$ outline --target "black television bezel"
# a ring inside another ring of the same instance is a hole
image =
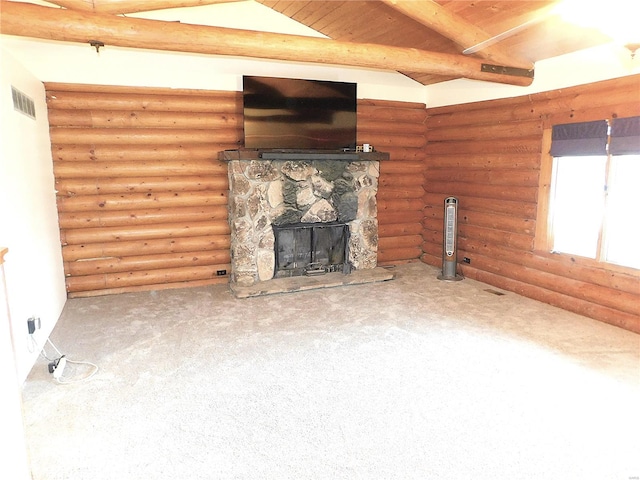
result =
[[[244,75],[242,79],[243,125],[244,148],[253,149],[355,151],[357,131],[357,83],[309,79]],[[296,97],[291,92],[300,90],[313,95]],[[251,122],[251,118],[260,118],[260,122]],[[326,96],[327,92],[336,92],[334,96]],[[259,126],[267,129],[257,133]],[[337,120],[343,121],[344,125],[339,125]],[[275,115],[268,116],[270,109]]]

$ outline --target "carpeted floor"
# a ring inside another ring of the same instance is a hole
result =
[[[626,480],[640,477],[640,336],[509,293],[496,295],[496,289],[468,279],[460,282],[437,281],[439,270],[420,263],[395,266],[395,281],[236,300],[225,285],[69,300],[51,339],[70,360],[86,360],[99,365],[99,371],[88,381],[59,386],[47,371],[46,360],[39,361],[26,382],[23,394],[27,435],[34,480],[225,479],[445,479]],[[89,373],[90,367],[71,363],[62,378],[71,381]]]

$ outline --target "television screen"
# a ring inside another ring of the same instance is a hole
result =
[[[243,76],[244,131],[245,148],[270,149],[313,149],[332,150],[355,149],[356,141],[356,114],[357,100],[355,83],[248,76]]]

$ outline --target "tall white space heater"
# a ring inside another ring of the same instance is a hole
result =
[[[436,277],[440,280],[455,281],[463,280],[463,276],[456,274],[457,266],[457,218],[458,200],[454,197],[447,197],[444,201],[443,247],[443,261],[441,274]]]

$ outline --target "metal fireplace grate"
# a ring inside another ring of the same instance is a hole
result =
[[[275,240],[275,257],[276,255],[274,278],[308,275],[320,275],[325,273],[336,272],[349,273],[351,269],[348,260],[349,225],[345,223],[315,223],[309,224],[299,223],[281,226],[273,225]]]

